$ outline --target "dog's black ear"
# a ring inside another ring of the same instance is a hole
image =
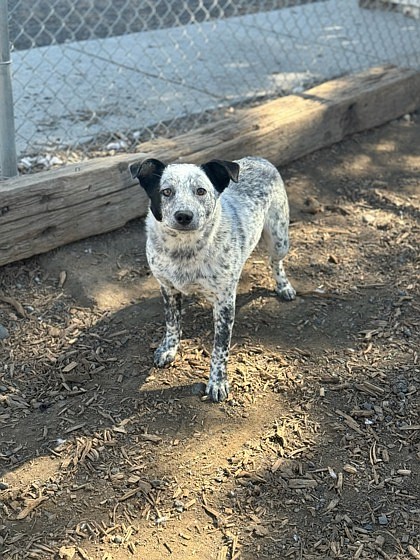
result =
[[[159,190],[160,180],[166,165],[157,159],[147,159],[140,163],[134,163],[129,166],[129,170],[133,179],[137,178],[140,184],[146,192],[151,202],[151,210],[156,220],[161,221],[162,219],[161,206],[161,200]]]
[[[212,160],[200,166],[208,177],[217,191],[221,194],[228,185],[230,181],[238,182],[240,166],[237,163],[223,160]]]

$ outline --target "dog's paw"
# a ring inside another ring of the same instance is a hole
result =
[[[213,402],[220,402],[224,401],[227,397],[230,389],[228,379],[224,378],[220,380],[212,380],[210,379],[206,387],[206,395],[208,395]]]
[[[162,368],[168,365],[174,361],[177,351],[178,347],[176,346],[169,347],[163,344],[157,348],[154,354],[154,363],[156,367]]]
[[[296,297],[296,292],[295,290],[289,282],[288,284],[280,288],[279,286],[276,290],[276,294],[277,292],[278,296],[287,301],[291,301],[295,299]]]

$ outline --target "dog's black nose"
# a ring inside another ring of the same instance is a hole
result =
[[[190,224],[193,218],[193,213],[190,211],[179,211],[175,212],[174,216],[177,222],[181,225],[186,225]]]

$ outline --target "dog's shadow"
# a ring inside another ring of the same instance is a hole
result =
[[[252,288],[249,292],[245,293],[241,293],[237,294],[236,301],[236,308],[237,310],[241,309],[245,306],[254,301],[263,298],[268,298],[279,301],[284,301],[278,296],[274,290],[260,286],[258,287]]]

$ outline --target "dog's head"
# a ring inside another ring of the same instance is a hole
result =
[[[229,184],[230,180],[237,182],[239,174],[239,165],[234,162],[215,160],[210,161],[200,166],[189,164],[173,164],[167,165],[155,159],[148,159],[140,163],[131,164],[129,168],[132,177],[138,179],[140,184],[145,190],[151,202],[151,210],[155,219],[173,230],[184,231],[194,231],[202,229],[214,213],[217,202],[219,196]]]

